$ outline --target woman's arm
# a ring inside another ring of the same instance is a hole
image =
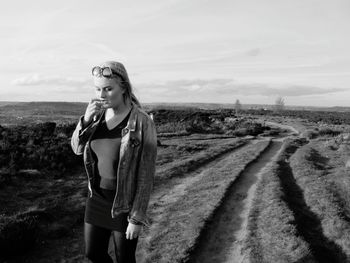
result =
[[[73,151],[76,155],[80,155],[83,154],[84,147],[91,133],[89,132],[91,127],[93,123],[93,120],[89,123],[85,123],[84,120],[84,116],[85,115],[81,116],[71,138],[71,146]]]
[[[141,224],[149,226],[149,223],[147,219],[146,212],[150,197],[151,192],[153,188],[153,184],[155,172],[155,167],[157,151],[157,141],[156,128],[153,120],[148,117],[147,121],[143,122],[143,139],[141,145],[141,153],[138,166],[138,173],[136,177],[137,182],[137,186],[132,208],[130,214],[129,213],[130,218],[129,222],[136,224]]]
[[[74,132],[73,133],[71,140],[71,146],[75,154],[79,155],[83,154],[84,147],[91,133],[91,128],[94,121],[98,116],[99,114],[101,117],[101,103],[96,99],[91,99],[87,107],[84,115],[80,117],[79,121]]]

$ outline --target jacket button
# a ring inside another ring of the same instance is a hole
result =
[[[123,136],[128,133],[129,129],[128,131],[128,128],[124,128],[122,132],[123,134]]]

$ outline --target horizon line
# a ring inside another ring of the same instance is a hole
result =
[[[235,103],[231,103],[211,102],[144,102],[140,104],[200,104],[223,105],[235,105]],[[0,100],[0,103],[38,103],[43,102],[48,103],[46,102],[62,103],[66,102],[67,103],[89,103],[86,101],[87,102],[79,101],[50,101],[52,100],[44,101],[16,101],[4,100]],[[350,106],[337,105],[335,106],[323,106],[303,105],[290,105],[286,104],[285,107],[302,107],[323,108],[334,108],[338,107],[345,108],[350,108]],[[242,105],[255,105],[260,106],[258,105],[269,106],[273,106],[276,104],[266,104],[246,103],[239,103]]]

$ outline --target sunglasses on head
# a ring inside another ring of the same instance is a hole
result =
[[[95,77],[102,77],[111,78],[114,76],[112,75],[122,77],[114,71],[109,67],[105,67],[96,66],[92,68],[92,75]]]

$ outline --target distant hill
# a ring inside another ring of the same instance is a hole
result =
[[[26,125],[36,123],[51,121],[58,123],[76,122],[79,117],[84,113],[88,102],[14,102],[0,101],[0,125]],[[190,108],[195,109],[209,109],[211,110],[223,108],[234,108],[235,104],[203,103],[144,103],[143,106],[146,111],[160,108],[169,109],[186,109]],[[286,109],[293,110],[324,111],[346,112],[350,111],[350,107],[323,107],[301,106],[286,106]],[[242,109],[273,109],[274,105],[252,104],[242,104]]]
[[[211,109],[217,109],[226,108],[231,109],[235,108],[235,104],[225,103],[226,104],[214,103],[149,103],[145,106],[152,108],[185,108],[192,107],[190,108]],[[329,107],[305,106],[299,106],[287,105],[284,107],[288,110],[296,110],[319,111],[328,111],[345,112],[350,111],[350,107],[343,107],[339,106]],[[265,104],[242,104],[242,109],[274,109],[275,105]]]
[[[5,111],[10,111],[12,110],[20,112],[22,111],[28,113],[27,111],[33,114],[37,114],[58,113],[67,114],[71,115],[72,114],[81,114],[81,110],[85,110],[87,103],[75,102],[16,102],[12,103],[8,102],[0,102],[0,112]]]
[[[54,121],[60,123],[64,123],[69,122],[76,121],[78,117],[84,113],[87,103],[73,102],[15,102],[11,103],[7,102],[0,102],[0,125],[26,125],[30,124],[50,121]]]

